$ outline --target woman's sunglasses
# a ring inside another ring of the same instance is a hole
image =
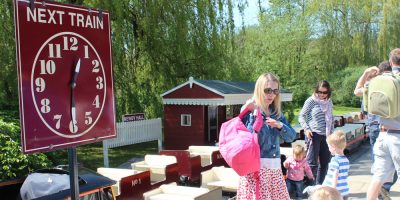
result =
[[[279,89],[265,88],[264,91],[264,93],[268,94],[272,94],[272,93],[276,95],[277,95],[281,92],[280,91]]]
[[[318,94],[328,94],[328,91],[317,91]]]

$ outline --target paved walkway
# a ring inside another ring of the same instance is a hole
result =
[[[370,147],[369,143],[365,143],[356,150],[356,151],[351,153],[349,157],[350,163],[349,179],[350,195],[350,199],[366,199],[366,192],[371,181],[372,176],[370,172],[372,161],[370,157]],[[393,185],[390,194],[392,200],[400,200],[400,181]]]

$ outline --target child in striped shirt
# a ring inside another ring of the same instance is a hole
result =
[[[338,190],[343,198],[345,200],[348,198],[349,192],[348,181],[349,161],[344,154],[344,150],[346,146],[346,135],[341,131],[339,130],[328,136],[327,141],[329,149],[333,156],[330,162],[328,167],[328,171],[324,181],[322,185],[325,186],[329,186]]]
[[[330,161],[328,166],[328,170],[324,181],[322,185],[310,186],[304,189],[303,193],[307,193],[310,194],[319,188],[328,186],[337,189],[343,198],[344,200],[348,199],[349,192],[348,181],[349,161],[344,154],[344,150],[346,146],[346,137],[343,131],[339,130],[328,136],[327,141],[328,146],[330,151],[333,156]]]

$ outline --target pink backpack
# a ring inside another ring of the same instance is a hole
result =
[[[239,116],[232,119],[222,124],[220,131],[219,140],[219,149],[222,156],[230,167],[235,171],[241,176],[243,176],[260,170],[260,150],[258,142],[258,138],[256,133],[260,130],[263,124],[262,116],[260,110],[257,110],[257,115],[256,120],[253,126],[255,133],[253,134],[249,131],[243,123],[241,118],[249,111],[244,109]]]

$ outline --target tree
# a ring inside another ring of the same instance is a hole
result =
[[[13,6],[12,1],[4,1],[4,3],[0,4],[0,19],[1,23],[0,32],[0,61],[1,65],[0,74],[0,108],[10,110],[18,110],[18,97],[17,70],[15,58],[15,47],[13,19]]]
[[[233,45],[232,41],[234,27],[232,10],[233,4],[230,0],[194,1],[143,1],[135,0],[131,1],[125,0],[117,1],[105,0],[97,1],[84,1],[94,6],[110,10],[112,19],[113,51],[116,103],[118,116],[126,113],[145,112],[148,118],[161,116],[162,112],[161,94],[171,88],[186,81],[191,76],[197,79],[222,79],[231,77],[231,68],[235,67],[232,57]]]

